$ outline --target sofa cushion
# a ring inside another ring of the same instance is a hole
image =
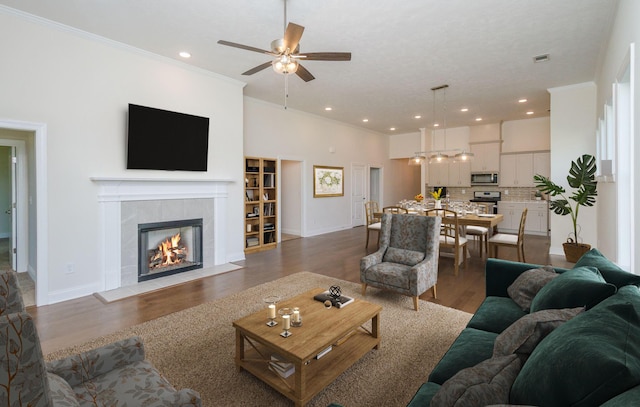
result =
[[[409,290],[410,286],[410,277],[407,271],[410,267],[402,264],[387,262],[374,265],[368,268],[363,272],[365,280],[370,283],[376,283],[382,286],[396,288],[404,290]]]
[[[76,399],[75,394],[69,383],[59,376],[52,373],[47,373],[49,384],[49,393],[54,406],[63,406],[67,407],[74,406],[81,406]]]
[[[493,357],[504,356],[515,353],[527,356],[532,353],[538,343],[546,337],[552,331],[584,310],[584,307],[568,309],[552,309],[540,311],[526,315],[515,322],[497,337],[494,346]]]
[[[425,252],[423,252],[393,247],[388,247],[384,254],[383,261],[401,264],[411,266],[413,266],[421,262],[425,257]]]
[[[407,406],[408,407],[420,407],[429,406],[431,401],[433,397],[441,387],[440,385],[432,382],[423,383]]]
[[[493,351],[493,347],[497,334],[472,328],[465,328],[456,339],[429,376],[429,381],[439,384],[443,384],[447,380],[464,368],[471,367],[487,359],[491,358]]]
[[[509,297],[517,304],[521,307],[524,312],[529,312],[532,300],[539,291],[549,282],[558,275],[551,266],[544,266],[544,267],[533,269],[526,271],[517,277],[513,284],[510,285],[507,290]]]
[[[503,331],[517,320],[527,314],[513,301],[507,297],[487,297],[478,309],[470,321],[467,326],[468,327],[490,332],[499,333]]]
[[[596,267],[607,282],[614,284],[619,288],[625,285],[631,284],[636,286],[640,285],[640,276],[629,272],[625,271],[605,257],[603,254],[596,249],[592,249],[583,255],[574,266],[574,268],[586,266]]]
[[[584,406],[599,405],[623,392],[640,384],[640,301],[640,290],[635,286],[630,285],[621,288],[618,293],[604,300],[592,309],[578,315],[552,332],[538,345],[522,368],[512,387],[510,398],[510,403],[519,404],[554,406]]]
[[[509,391],[521,367],[521,360],[516,354],[491,358],[472,367],[464,369],[445,382],[431,401],[430,407],[446,407],[450,406],[467,407],[483,407],[489,404],[508,403],[509,399]]]
[[[581,267],[568,270],[552,280],[542,288],[534,298],[531,305],[531,312],[534,312],[546,309],[553,309],[572,308],[585,306],[589,309],[616,292],[616,286],[606,282],[595,267]]]

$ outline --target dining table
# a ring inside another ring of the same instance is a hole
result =
[[[489,228],[490,235],[497,231],[497,225],[502,222],[504,218],[503,214],[482,214],[466,213],[468,214],[458,216],[458,224],[463,227],[471,225]],[[451,223],[452,218],[444,216],[442,222]],[[373,217],[381,218],[383,212],[375,212]],[[410,214],[423,215],[425,212],[410,212]]]

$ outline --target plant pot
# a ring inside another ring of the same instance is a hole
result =
[[[564,242],[563,246],[565,257],[568,262],[576,263],[580,258],[580,257],[591,249],[591,245],[589,244],[570,242]]]

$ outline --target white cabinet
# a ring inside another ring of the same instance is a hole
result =
[[[519,154],[503,154],[500,159],[500,167],[499,183],[501,187],[533,187],[534,185],[533,174],[534,176],[533,153],[521,153]]]
[[[548,223],[549,209],[547,201],[516,202],[506,201],[500,201],[498,204],[498,213],[502,214],[504,218],[502,222],[497,225],[500,233],[517,233],[519,228],[521,216],[525,207],[528,210],[525,225],[525,234],[538,235],[548,235]]]
[[[428,167],[429,175],[428,173],[429,183],[430,186],[449,186],[449,165],[446,163],[431,163]]]
[[[525,225],[525,232],[529,234],[544,235],[544,236],[548,235],[549,206],[547,201],[541,201],[539,202],[529,202],[525,205],[528,209],[527,217]]]
[[[471,163],[471,172],[499,172],[500,152],[500,142],[491,142],[487,143],[470,144],[470,151],[475,155]]]
[[[525,207],[525,203],[521,202],[511,202],[500,201],[498,204],[498,213],[503,214],[503,221],[498,224],[498,228],[499,232],[506,233],[517,233],[519,228],[520,221],[521,215]]]
[[[470,162],[457,162],[455,163],[449,163],[449,172],[448,176],[449,178],[447,186],[456,187],[471,187],[470,180]]]
[[[533,171],[534,175],[538,174],[544,176],[548,178],[550,177],[550,152],[538,152],[533,154]]]

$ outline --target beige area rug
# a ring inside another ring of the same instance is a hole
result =
[[[333,285],[340,285],[344,294],[360,299],[360,285],[308,272],[301,272],[254,287],[234,295],[166,316],[81,345],[46,355],[47,360],[54,359],[134,335],[140,335],[144,341],[148,359],[178,388],[189,387],[200,392],[205,406],[292,406],[290,401],[247,372],[237,372],[234,363],[235,339],[232,321],[265,308],[262,298],[271,294],[287,298],[316,287],[324,288]],[[349,407],[360,406],[405,406],[470,319],[471,314],[420,300],[420,310],[415,312],[410,297],[370,288],[366,300],[380,304],[383,308],[381,315],[381,348],[370,352],[341,375],[310,402],[309,406],[326,406],[333,401]]]

